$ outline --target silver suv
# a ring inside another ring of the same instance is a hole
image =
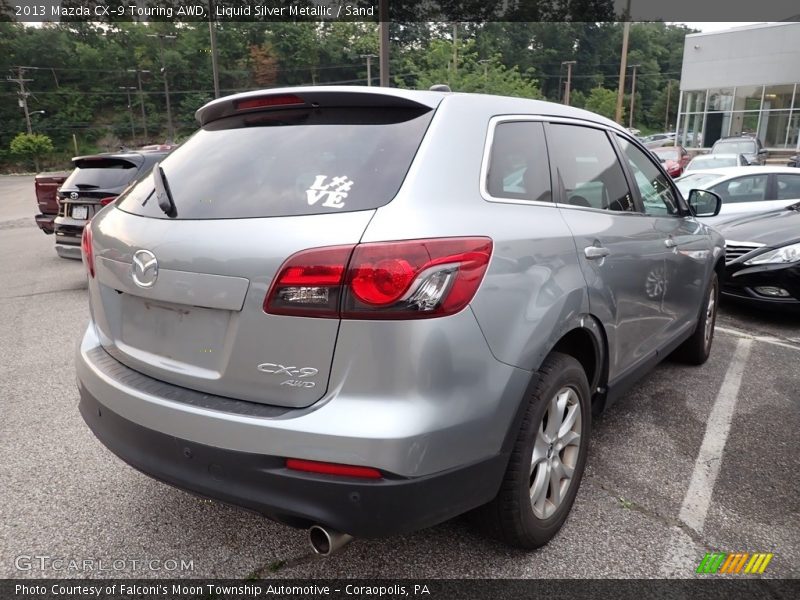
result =
[[[591,418],[674,350],[693,365],[703,363],[710,354],[724,251],[723,238],[693,216],[720,210],[718,196],[693,190],[687,203],[653,156],[628,131],[595,114],[555,104],[515,98],[377,88],[313,87],[252,92],[215,100],[197,111],[200,130],[92,220],[83,237],[92,319],[76,354],[82,418],[109,449],[139,470],[176,487],[255,510],[288,525],[311,528],[312,546],[326,554],[352,536],[386,536],[428,527],[475,508],[478,521],[510,544],[530,548],[545,544],[564,523],[577,492],[586,460]]]

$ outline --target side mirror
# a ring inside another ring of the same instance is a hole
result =
[[[697,217],[713,217],[718,215],[722,206],[722,198],[717,194],[708,190],[693,189],[689,192],[688,203],[692,214]]]

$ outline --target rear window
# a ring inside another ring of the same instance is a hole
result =
[[[732,153],[737,154],[756,153],[756,145],[754,141],[744,140],[732,140],[730,141],[718,141],[713,147],[713,153]]]
[[[429,109],[328,108],[258,113],[225,118],[206,125],[161,163],[176,209],[178,219],[210,219],[288,216],[362,210],[376,208],[387,203],[397,194],[433,114]],[[118,208],[136,214],[159,218],[169,218],[158,208],[152,176],[148,176],[119,199]]]
[[[87,159],[76,162],[76,167],[62,186],[67,189],[112,189],[124,187],[134,179],[138,171],[138,166],[131,162],[118,159]]]

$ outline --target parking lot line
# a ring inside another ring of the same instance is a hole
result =
[[[736,336],[743,339],[747,339],[757,341],[800,351],[800,343],[795,344],[795,343],[784,341],[779,338],[768,336],[754,335],[748,332],[739,330],[734,328],[729,328],[716,326],[714,330],[727,334]]]
[[[691,479],[680,510],[679,519],[697,532],[701,534],[710,503],[714,486],[719,470],[731,424],[740,386],[752,345],[752,339],[742,337],[738,342],[732,359],[709,416],[704,437],[695,464]]]
[[[708,418],[705,432],[688,487],[683,499],[679,515],[679,520],[698,534],[702,533],[731,425],[735,407],[744,372],[754,340],[752,336],[742,336],[739,340]],[[669,537],[667,551],[670,555],[667,561],[662,563],[661,574],[668,577],[686,577],[693,570],[697,560],[695,544],[685,531],[675,527]]]

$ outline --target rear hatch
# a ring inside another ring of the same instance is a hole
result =
[[[91,225],[96,284],[90,285],[93,315],[102,345],[117,360],[151,377],[192,389],[266,404],[300,407],[313,403],[325,394],[339,325],[336,315],[326,318],[265,313],[264,302],[274,278],[288,257],[310,248],[357,244],[376,208],[389,202],[397,193],[431,119],[435,105],[386,94],[330,94],[322,98],[309,91],[301,96],[283,94],[266,96],[242,106],[211,104],[216,111],[211,120],[201,119],[203,127],[159,165],[164,178],[152,173],[122,195],[111,209],[101,212]],[[165,211],[156,190],[168,189],[174,208]]]
[[[100,201],[106,198],[117,196],[139,176],[145,174],[157,159],[137,153],[128,153],[116,155],[100,155],[73,158],[75,168],[58,191],[61,208],[59,215],[63,217],[70,217],[79,220],[90,218],[101,208]]]

